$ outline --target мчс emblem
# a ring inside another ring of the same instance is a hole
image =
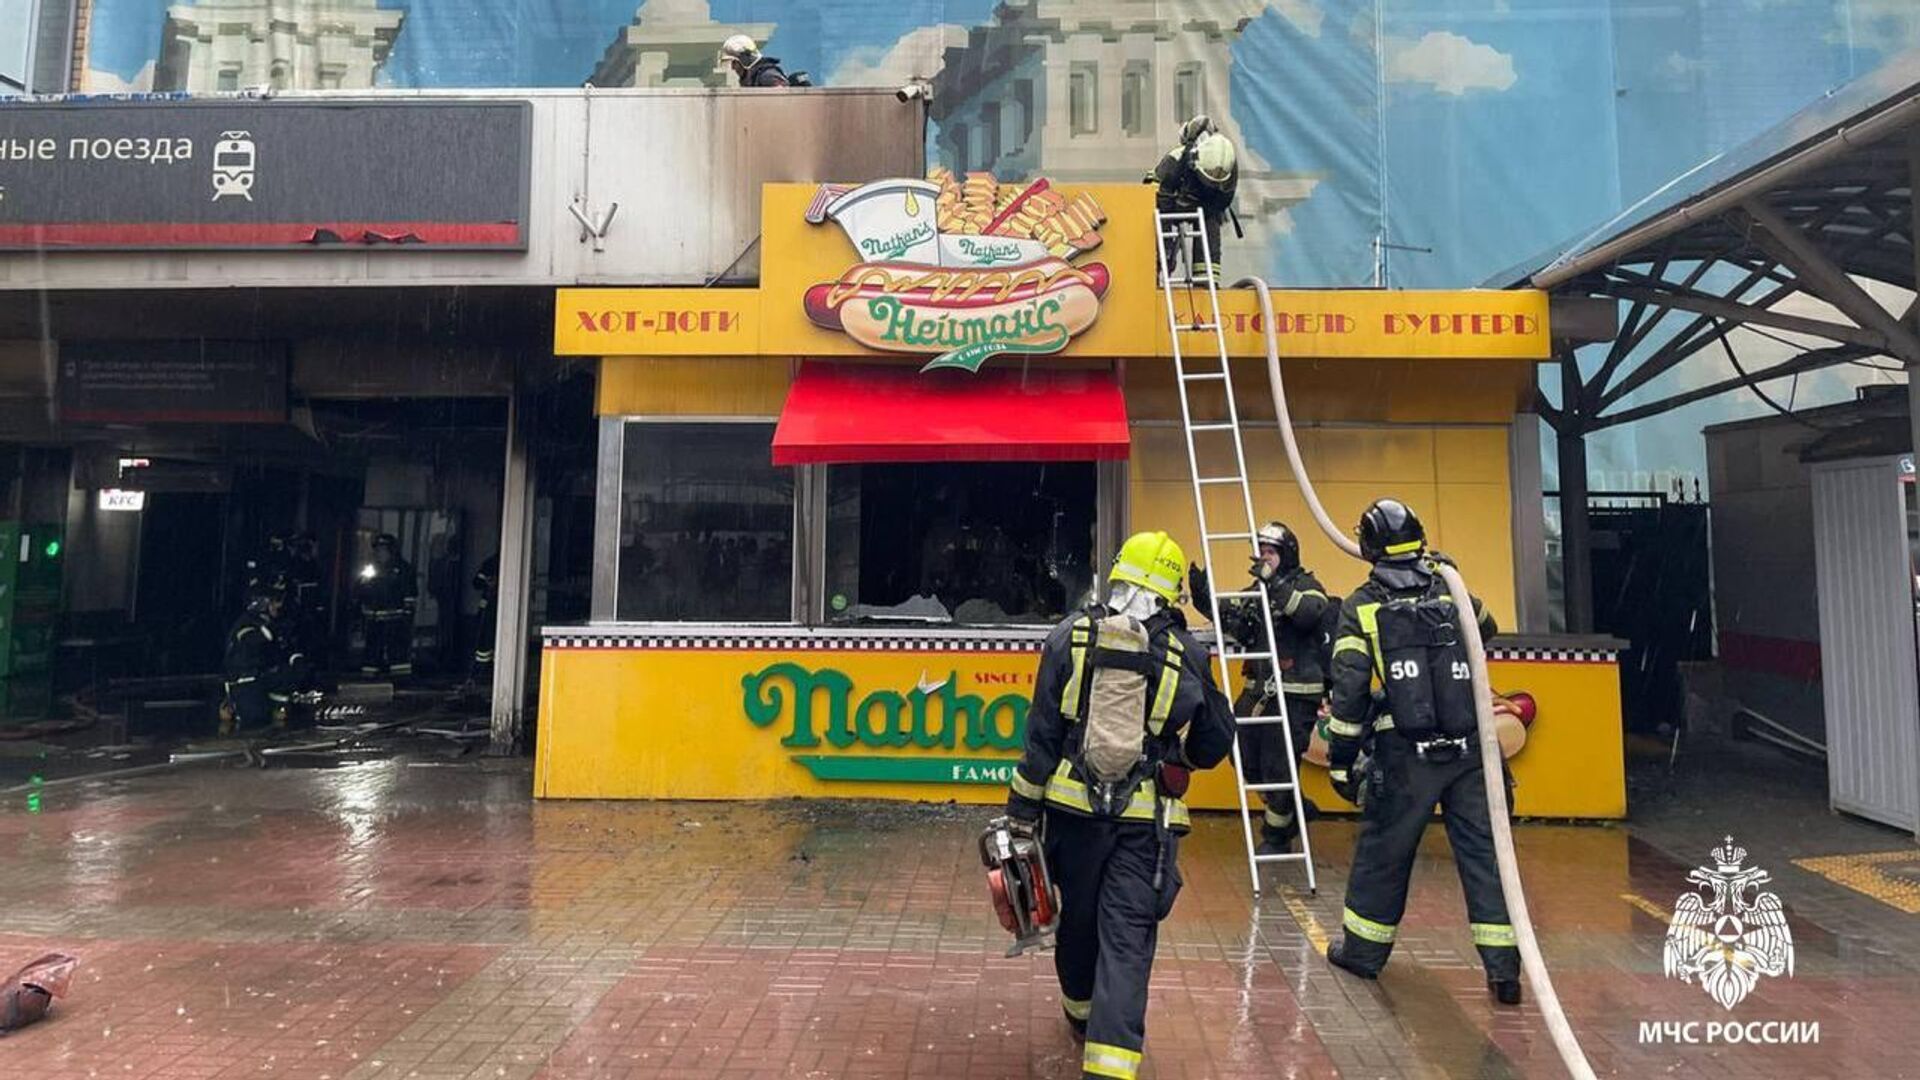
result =
[[[822,185],[807,212],[808,222],[840,224],[862,259],[835,281],[813,285],[804,296],[806,314],[816,325],[841,331],[874,350],[938,354],[921,369],[952,367],[977,372],[986,360],[1000,353],[1044,354],[1058,352],[1095,321],[1109,282],[1107,267],[1098,263],[1076,265],[1073,260],[1100,245],[1105,214],[1086,192],[1068,197],[1042,178],[1027,184],[1001,184],[988,173],[969,173],[963,182],[945,168],[935,168],[927,180],[885,180],[857,186]]]
[[[1664,974],[1691,983],[1697,979],[1702,990],[1729,1011],[1755,988],[1761,977],[1793,974],[1793,940],[1779,896],[1760,889],[1771,880],[1768,872],[1758,867],[1742,867],[1747,851],[1734,845],[1731,837],[1711,852],[1712,864],[1693,869],[1687,877],[1698,889],[1678,897],[1664,946]]]

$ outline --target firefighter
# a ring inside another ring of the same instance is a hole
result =
[[[781,68],[779,59],[762,54],[752,38],[743,34],[734,34],[723,42],[718,58],[720,64],[731,69],[737,78],[740,86],[748,88],[772,88],[805,87],[813,85],[806,73],[796,71],[790,76]]]
[[[1256,533],[1258,557],[1250,568],[1254,578],[1245,591],[1264,588],[1272,618],[1273,643],[1280,668],[1277,680],[1263,660],[1246,663],[1246,682],[1235,708],[1235,716],[1274,716],[1278,697],[1283,697],[1294,762],[1306,751],[1326,690],[1325,649],[1329,616],[1338,614],[1318,579],[1301,565],[1298,538],[1286,525],[1272,520]],[[1289,764],[1287,738],[1278,724],[1248,725],[1239,730],[1241,760],[1250,784],[1291,782],[1298,773]],[[1263,791],[1262,839],[1256,853],[1267,855],[1287,853],[1297,832],[1291,791]],[[1255,599],[1236,599],[1221,605],[1224,634],[1242,648],[1265,647],[1265,637],[1259,626],[1261,608]],[[1205,570],[1195,565],[1188,569],[1195,608],[1204,612],[1212,607],[1210,584]],[[1302,800],[1309,815],[1317,814],[1317,807]]]
[[[361,568],[355,588],[365,639],[361,672],[365,675],[409,675],[412,670],[412,639],[417,592],[414,567],[398,554],[398,541],[392,534],[382,533],[372,543],[372,561]]]
[[[248,558],[245,563],[245,588],[250,601],[260,592],[266,589],[272,580],[291,571],[291,558],[288,533],[276,531],[270,534],[264,551]]]
[[[224,662],[226,700],[219,732],[224,736],[243,730],[286,726],[288,698],[301,675],[302,657],[288,648],[284,616],[288,590],[285,576],[277,575],[253,588],[246,608],[226,636]]]
[[[1163,531],[1129,537],[1111,568],[1107,598],[1055,626],[1043,647],[1023,753],[1012,778],[1007,811],[1016,828],[1040,834],[1061,896],[1055,960],[1066,1020],[1084,1041],[1083,1070],[1086,1077],[1134,1078],[1142,1060],[1148,985],[1159,921],[1169,914],[1182,882],[1177,865],[1178,838],[1190,828],[1183,797],[1191,769],[1213,767],[1229,753],[1232,736],[1232,711],[1212,677],[1207,651],[1189,634],[1179,607],[1185,555]]]
[[[497,553],[484,560],[472,578],[472,587],[478,595],[475,635],[471,666],[468,680],[470,684],[483,685],[491,679],[496,638],[499,561]]]
[[[324,667],[324,640],[326,636],[325,606],[322,596],[324,575],[319,563],[317,540],[311,532],[303,531],[294,536],[288,545],[288,576],[287,618],[291,627],[291,646],[306,654],[317,666]]]
[[[1210,277],[1219,282],[1223,221],[1231,214],[1237,188],[1238,174],[1235,146],[1204,113],[1191,118],[1183,125],[1178,142],[1160,161],[1145,182],[1157,184],[1156,209],[1163,213],[1201,211],[1206,248],[1203,252],[1200,235],[1193,238],[1189,266],[1196,281]],[[1164,263],[1170,275],[1178,255],[1178,236],[1162,237]]]
[[[1405,906],[1414,856],[1433,810],[1438,803],[1466,899],[1471,933],[1486,970],[1489,990],[1502,1005],[1521,1003],[1519,956],[1496,865],[1480,754],[1470,665],[1445,582],[1434,569],[1437,553],[1428,553],[1423,525],[1406,505],[1384,498],[1365,510],[1356,533],[1363,556],[1374,565],[1368,579],[1344,601],[1334,646],[1328,730],[1330,778],[1337,793],[1364,811],[1343,911],[1344,937],[1327,951],[1330,963],[1365,979],[1376,978],[1390,955]],[[1472,603],[1483,639],[1495,633],[1495,623],[1476,597]],[[1361,739],[1372,728],[1372,757],[1360,759]]]

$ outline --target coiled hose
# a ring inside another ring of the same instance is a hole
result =
[[[1515,930],[1523,969],[1535,992],[1552,1040],[1568,1072],[1578,1080],[1591,1080],[1595,1076],[1561,1006],[1542,955],[1529,914],[1513,845],[1502,754],[1495,728],[1485,651],[1465,581],[1452,566],[1437,561],[1435,565],[1447,585],[1469,654],[1477,716],[1477,727],[1498,870],[1508,913]],[[1236,282],[1236,288],[1252,287],[1258,295],[1266,336],[1267,371],[1279,429],[1294,478],[1318,526],[1333,543],[1354,558],[1363,558],[1357,543],[1334,524],[1316,494],[1299,452],[1284,392],[1270,288],[1262,279],[1249,277]]]

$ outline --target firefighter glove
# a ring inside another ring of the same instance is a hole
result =
[[[1206,570],[1190,562],[1188,574],[1189,588],[1195,606],[1198,610],[1211,612],[1212,604],[1212,596],[1209,576]]]

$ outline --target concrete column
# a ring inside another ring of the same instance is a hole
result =
[[[1533,412],[1519,412],[1511,425],[1509,442],[1512,539],[1517,631],[1529,633],[1545,632],[1549,630],[1541,453],[1540,418]]]
[[[1567,632],[1588,633],[1593,631],[1591,533],[1588,511],[1587,456],[1583,433],[1578,426],[1584,413],[1579,372],[1572,352],[1560,356],[1563,416],[1570,430],[1558,433],[1557,441],[1562,528],[1563,575]]]
[[[527,392],[516,373],[514,394],[509,400],[500,543],[495,658],[493,673],[490,754],[513,754],[523,728],[523,710],[529,625],[533,482],[527,454]]]
[[[1910,237],[1920,236],[1920,213],[1920,132],[1909,137],[1910,212],[1911,216]],[[1907,367],[1909,393],[1910,429],[1913,440],[1912,449],[1920,461],[1920,362]],[[1916,283],[1920,283],[1920,244],[1914,244]],[[1915,330],[1920,333],[1920,305],[1916,305]]]
[[[590,621],[595,622],[611,622],[617,620],[618,562],[624,451],[623,442],[624,420],[618,417],[599,417],[598,422],[599,433],[596,472],[596,488],[590,609]]]

